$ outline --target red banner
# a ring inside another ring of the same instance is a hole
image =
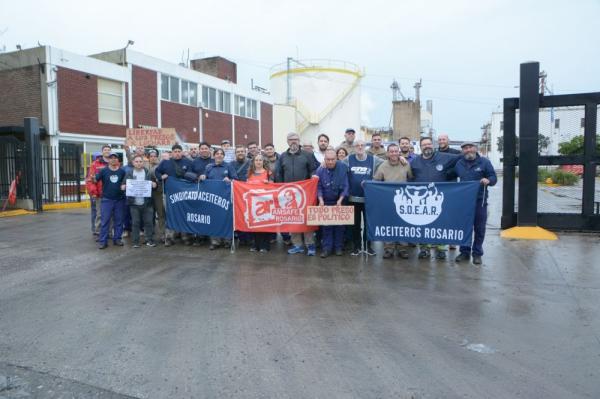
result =
[[[317,186],[318,180],[313,178],[306,180],[290,183],[248,183],[237,181],[233,181],[234,205],[234,222],[235,230],[249,232],[284,232],[297,233],[317,230],[317,226],[307,226],[307,206],[315,205],[317,201]]]

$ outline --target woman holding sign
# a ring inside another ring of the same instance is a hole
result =
[[[264,162],[264,158],[262,154],[256,154],[253,159],[248,170],[248,174],[247,183],[267,183],[274,180],[270,169],[265,168]],[[256,232],[258,233],[253,233],[254,239],[254,244],[250,251],[254,252],[258,251],[262,253],[270,251],[270,241],[272,233]]]

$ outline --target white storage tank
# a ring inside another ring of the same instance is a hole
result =
[[[358,137],[361,133],[361,100],[360,83],[364,74],[358,65],[343,61],[318,59],[304,60],[295,60],[290,58],[287,62],[271,67],[271,92],[274,103],[273,113],[274,125],[274,144],[279,152],[287,148],[286,136],[291,130],[299,133],[303,142],[309,140],[316,148],[318,135],[325,132],[330,138],[330,144],[336,147],[344,140],[344,132],[346,128],[354,128]]]

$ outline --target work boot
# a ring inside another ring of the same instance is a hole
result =
[[[311,244],[307,246],[307,256],[315,256],[316,254],[316,249],[314,244]]]
[[[385,259],[389,259],[393,258],[393,251],[391,251],[387,249],[384,251],[383,258]]]
[[[409,255],[407,251],[402,249],[398,251],[398,256],[402,259],[408,259],[409,257]]]
[[[467,253],[460,253],[455,259],[456,264],[457,263],[468,262],[470,261],[470,255]]]
[[[356,256],[360,255],[361,251],[360,249],[356,249],[356,248],[351,252],[351,256]]]
[[[436,255],[436,259],[439,260],[445,260],[447,256],[446,253],[446,251],[437,251]]]
[[[376,255],[376,252],[369,246],[367,246],[365,253],[370,256],[372,256]]]
[[[482,257],[477,255],[474,255],[473,258],[473,264],[479,265],[482,264]]]
[[[106,249],[108,246],[108,244],[106,243],[102,243],[97,247],[100,249]]]
[[[124,242],[123,244],[122,240],[116,240],[115,242],[114,240],[114,245],[117,246],[124,246]]]
[[[320,256],[322,258],[327,258],[329,255],[330,254],[329,251],[325,250],[323,250]]]
[[[420,251],[418,255],[418,259],[423,259],[430,258],[430,251],[428,249],[424,249]]]

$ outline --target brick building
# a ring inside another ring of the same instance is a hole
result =
[[[273,141],[272,102],[269,95],[250,90],[249,85],[238,85],[236,64],[221,57],[192,60],[189,68],[127,49],[120,49],[90,56],[81,55],[48,46],[44,46],[13,52],[0,54],[0,126],[21,126],[24,117],[35,116],[48,133],[47,143],[57,147],[64,143],[74,143],[81,146],[84,153],[98,152],[103,144],[123,145],[127,128],[148,127],[175,128],[182,143],[189,146],[205,141],[218,145],[223,139],[229,139],[234,144],[244,144],[253,141],[263,144]]]

